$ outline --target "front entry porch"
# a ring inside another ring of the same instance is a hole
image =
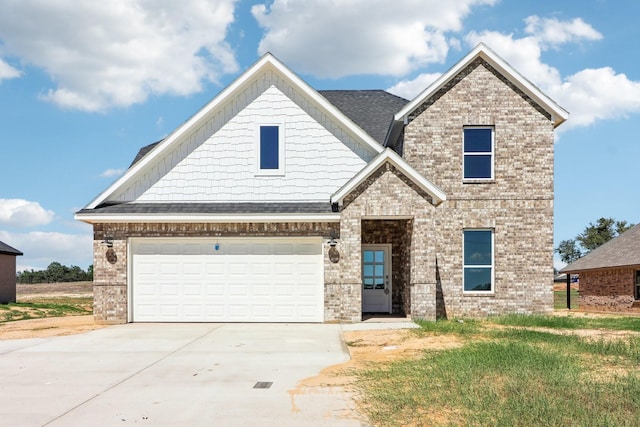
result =
[[[413,219],[361,219],[362,281],[362,320],[382,314],[404,317],[411,315],[411,298],[409,284],[410,280],[411,240],[413,225]]]

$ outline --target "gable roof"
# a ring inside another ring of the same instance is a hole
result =
[[[398,136],[402,127],[412,113],[469,65],[478,58],[482,58],[514,85],[522,91],[550,114],[554,127],[558,126],[568,119],[569,113],[518,72],[504,60],[484,44],[480,43],[462,59],[402,108],[394,117],[394,122],[385,142],[385,146],[394,141]]]
[[[407,163],[395,152],[387,147],[382,153],[377,156],[333,195],[331,197],[331,203],[341,204],[346,196],[354,190],[370,176],[380,167],[388,162],[399,170],[414,183],[420,188],[429,194],[433,199],[434,205],[437,205],[446,200],[446,194],[438,187],[422,175]]]
[[[619,267],[636,266],[640,266],[640,224],[638,224],[618,236],[595,249],[588,254],[559,271],[565,273],[577,273],[581,271],[588,270]]]
[[[12,247],[1,241],[0,242],[0,254],[4,254],[11,255],[20,256],[24,254],[20,251]]]
[[[395,114],[405,106],[409,101],[403,98],[392,94],[383,90],[322,90],[318,92],[382,145],[384,142],[390,124]]]
[[[160,159],[162,154],[181,142],[191,129],[197,127],[214,115],[217,110],[266,72],[272,72],[302,93],[309,102],[325,114],[337,122],[365,147],[375,153],[379,153],[384,149],[378,142],[357,125],[324,97],[311,87],[270,53],[266,53],[252,66],[225,88],[204,107],[160,142],[147,146],[145,152],[140,152],[126,173],[87,205],[85,209],[92,209],[107,201],[109,196],[118,190],[125,187],[137,174],[142,173]]]

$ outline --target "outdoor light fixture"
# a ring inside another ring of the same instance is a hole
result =
[[[328,252],[329,258],[329,259],[332,263],[336,263],[338,262],[340,258],[340,254],[337,248],[336,249],[337,243],[335,237],[332,236],[328,243],[330,247]]]
[[[105,246],[108,248],[112,248],[113,246],[113,242],[112,238],[105,236],[105,237],[101,243],[101,245]]]

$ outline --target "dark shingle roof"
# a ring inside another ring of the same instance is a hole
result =
[[[76,214],[162,214],[317,214],[332,213],[332,208],[329,202],[278,203],[272,202],[252,203],[248,202],[226,203],[131,203],[109,204],[92,209],[83,209]]]
[[[8,245],[1,241],[0,242],[0,254],[4,254],[20,256],[24,254],[20,251]]]
[[[129,167],[130,168],[135,164],[141,159],[150,151],[162,141],[163,140],[161,140],[145,146],[141,148],[140,148],[136,156],[132,162]]]
[[[561,272],[570,272],[572,273],[587,270],[640,265],[640,223],[610,241],[595,249],[587,255],[562,269]]]
[[[383,144],[394,114],[401,110],[409,101],[405,99],[382,90],[322,90],[318,92],[356,124],[382,145]]]

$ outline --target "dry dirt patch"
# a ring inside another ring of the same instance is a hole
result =
[[[103,327],[94,323],[93,315],[84,315],[82,316],[71,316],[24,320],[4,323],[0,323],[0,340],[13,339],[36,338],[41,338],[57,336],[63,336],[86,332]]]
[[[38,338],[76,334],[103,327],[100,325],[96,325],[92,315],[74,315],[76,316],[51,317],[5,322],[0,323],[0,340],[7,339]],[[91,307],[92,289],[92,282],[71,282],[67,283],[17,284],[16,289],[18,303],[33,303],[63,301],[82,301],[82,305],[87,304]],[[29,308],[19,307],[11,307],[16,311],[28,312]]]

